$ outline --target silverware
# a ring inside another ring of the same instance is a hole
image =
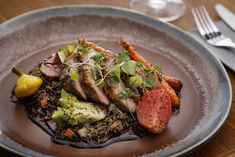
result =
[[[206,10],[204,6],[199,6],[199,7],[192,9],[193,16],[197,26],[199,32],[208,43],[214,46],[220,47],[235,48],[235,43],[233,43],[231,39],[222,34],[215,24],[214,23]]]
[[[235,31],[235,14],[234,14],[223,5],[221,4],[217,4],[216,3],[215,8],[218,14],[228,26],[230,26],[233,31]]]

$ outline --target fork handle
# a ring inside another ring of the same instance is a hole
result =
[[[226,38],[226,39],[220,41],[216,43],[216,46],[230,48],[235,48],[235,44],[230,38]]]

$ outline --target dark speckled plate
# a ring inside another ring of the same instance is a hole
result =
[[[1,146],[7,149],[23,155],[36,156],[86,156],[93,157],[98,156],[107,157],[111,156],[115,157],[134,156],[157,156],[182,155],[194,149],[208,140],[217,132],[225,120],[229,112],[231,104],[231,86],[226,71],[218,60],[205,48],[187,34],[174,27],[149,17],[123,9],[118,8],[83,6],[65,6],[39,10],[31,12],[15,18],[0,25],[0,132],[0,140]],[[44,58],[57,51],[60,46],[73,41],[79,37],[94,41],[108,40],[103,45],[104,47],[114,51],[120,51],[118,41],[121,37],[125,38],[135,45],[138,51],[152,63],[161,66],[164,72],[181,79],[184,84],[182,91],[182,105],[179,113],[172,116],[169,126],[164,132],[153,137],[149,137],[137,140],[127,141],[115,143],[103,148],[97,149],[81,149],[55,144],[51,142],[49,135],[29,120],[25,115],[21,107],[10,102],[10,94],[16,80],[16,76],[10,73],[11,67],[14,65],[22,69],[27,72],[35,65]]]

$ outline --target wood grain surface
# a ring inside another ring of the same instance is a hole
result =
[[[16,16],[29,11],[41,8],[60,5],[77,4],[88,4],[107,5],[111,5],[129,8],[128,0],[0,0],[0,23],[1,23]],[[232,149],[235,149],[235,92],[233,95],[232,108],[228,118],[218,133],[214,138],[197,150],[188,155],[190,157],[211,157],[227,155]],[[235,0],[185,0],[186,8],[187,6],[186,13],[183,17],[176,21],[171,23],[186,31],[195,27],[195,24],[191,12],[192,8],[203,4],[207,9],[209,13],[214,21],[220,20],[219,16],[216,13],[214,7],[216,3],[222,3],[228,8],[235,13]],[[232,86],[232,90],[235,91],[235,72],[232,72],[230,69],[226,68],[230,78]],[[7,156],[11,157],[15,156],[15,155],[4,150],[0,148],[0,156]]]

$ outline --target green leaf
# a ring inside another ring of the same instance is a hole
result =
[[[66,49],[62,47],[61,49],[60,47],[58,51],[61,51],[65,54],[67,54],[67,50]]]
[[[64,64],[64,62],[66,58],[66,56],[64,52],[62,51],[60,51],[57,53],[62,64],[63,62]]]
[[[91,69],[92,75],[94,80],[97,80],[97,68],[93,68]]]
[[[96,64],[95,67],[97,71],[100,71],[101,70],[101,66],[98,64]]]
[[[130,58],[127,51],[123,49],[121,53],[119,53],[117,58],[119,63],[129,61],[130,59]]]
[[[80,44],[79,51],[83,53],[85,55],[87,55],[89,52],[89,47],[84,45],[83,45],[85,41],[85,39],[83,39]]]
[[[96,85],[101,88],[102,88],[106,85],[105,84],[104,80],[100,79],[99,78],[96,82],[95,80]]]
[[[143,65],[143,63],[138,61],[136,63],[137,68],[138,67],[144,66]]]
[[[79,50],[81,52],[85,55],[87,55],[89,52],[89,47],[84,45],[80,45]]]
[[[158,71],[162,70],[161,69],[161,67],[159,66],[154,66],[154,69]]]
[[[128,88],[123,89],[120,93],[120,96],[126,99],[134,96],[134,92],[130,89]]]
[[[97,62],[99,61],[103,61],[104,57],[104,53],[99,53],[92,57],[93,60]]]
[[[135,76],[131,76],[128,82],[130,84],[128,85],[136,88],[141,86],[143,82],[142,77],[139,75],[133,75]]]
[[[91,69],[91,72],[94,80],[95,80],[99,79],[97,78],[97,74],[101,74],[102,72],[101,73],[101,68],[99,64],[96,64],[94,68]]]
[[[75,72],[71,72],[70,74],[70,78],[75,81],[76,80],[80,79],[79,78],[79,74]]]
[[[118,64],[114,66],[111,70],[110,75],[114,82],[115,81],[120,81],[121,77],[120,79],[121,75],[120,65]]]
[[[82,45],[86,42],[85,39],[82,39],[81,44]]]
[[[144,82],[144,86],[149,88],[153,88],[155,86],[156,82],[155,78],[153,76],[149,76],[145,78]]]
[[[125,62],[122,67],[122,71],[127,74],[131,75],[135,75],[136,71],[136,63],[135,63],[131,61],[127,61],[129,62]]]
[[[73,53],[76,48],[74,45],[68,45],[67,48],[69,51],[70,52],[72,53],[72,51]]]
[[[154,71],[154,69],[144,66],[143,67],[143,68],[146,73],[150,73]]]

